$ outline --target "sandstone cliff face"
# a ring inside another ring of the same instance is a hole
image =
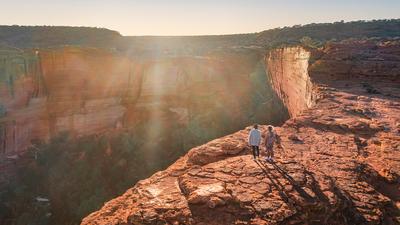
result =
[[[274,88],[279,96],[287,107],[291,116],[295,116],[304,110],[311,107],[313,103],[312,94],[312,83],[308,74],[309,60],[311,55],[310,52],[300,47],[295,47],[291,48],[282,48],[271,52],[266,58],[266,65],[268,65],[268,74],[271,74],[271,84]]]
[[[395,42],[352,42],[328,46],[318,52],[313,53],[298,47],[274,50],[267,58],[268,68],[272,86],[287,105],[292,117],[281,127],[275,128],[281,139],[281,145],[276,147],[276,162],[270,163],[252,160],[246,141],[249,128],[194,148],[167,169],[139,182],[121,196],[105,204],[103,208],[85,218],[81,224],[307,224],[399,224],[400,190],[399,176],[400,172],[400,102],[399,68],[400,44]]]
[[[143,148],[149,149],[149,160],[153,160],[160,145],[171,149],[171,155],[181,154],[173,149],[173,145],[193,146],[193,144],[237,129],[252,120],[270,120],[277,117],[284,118],[285,115],[278,115],[281,109],[264,113],[266,108],[271,105],[272,92],[258,84],[258,78],[266,79],[258,52],[211,54],[201,57],[189,56],[136,59],[103,50],[86,48],[66,47],[57,49],[47,49],[30,52],[7,52],[2,55],[2,78],[0,85],[0,168],[13,168],[5,166],[11,163],[5,157],[19,157],[36,142],[45,142],[65,131],[77,138],[102,132],[120,130],[125,128],[136,129],[141,138],[148,140]],[[182,132],[187,134],[178,140],[183,143],[172,143]],[[256,102],[269,101],[260,107]],[[0,177],[8,173],[0,169]],[[219,120],[222,123],[212,123]]]
[[[5,64],[3,68],[14,71],[3,71],[9,81],[1,82],[1,102],[4,113],[1,118],[1,127],[2,131],[0,152],[2,156],[7,155],[14,155],[24,151],[36,140],[46,141],[50,138],[64,131],[68,131],[78,136],[91,134],[106,129],[114,128],[126,110],[121,104],[121,99],[138,89],[130,81],[132,62],[126,58],[117,56],[104,52],[92,50],[82,50],[71,48],[63,48],[65,49],[37,51],[24,58],[19,56],[24,60],[20,61],[12,60],[9,56],[4,59]]]

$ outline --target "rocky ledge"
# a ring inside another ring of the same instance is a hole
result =
[[[249,128],[194,148],[167,169],[139,182],[124,194],[108,202],[98,211],[91,214],[83,220],[83,224],[248,224],[400,224],[400,181],[400,81],[400,44],[391,42],[354,42],[327,46],[315,53],[300,47],[294,47],[274,50],[266,58],[271,84],[287,106],[292,116],[283,126],[275,129],[281,138],[281,146],[276,146],[276,159],[274,163],[253,160],[246,142]],[[264,133],[267,126],[261,126]]]

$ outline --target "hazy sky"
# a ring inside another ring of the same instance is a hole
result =
[[[200,0],[196,1],[192,0],[0,0],[1,11],[0,16],[0,23],[8,25],[58,25],[103,27],[119,31],[122,35],[185,35],[242,33],[257,32],[271,28],[288,25],[340,21],[363,20],[387,18],[400,18],[400,0]]]

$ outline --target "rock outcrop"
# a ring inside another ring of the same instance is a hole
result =
[[[273,163],[252,160],[247,142],[248,128],[192,149],[167,169],[139,182],[123,195],[108,202],[98,211],[91,214],[83,220],[83,224],[253,224],[398,224],[400,203],[400,100],[400,43],[396,42],[355,42],[331,44],[318,51],[295,47],[272,50],[266,58],[271,84],[287,106],[292,118],[276,130],[280,137],[280,144],[275,147],[276,159]],[[263,133],[267,127],[262,126]]]

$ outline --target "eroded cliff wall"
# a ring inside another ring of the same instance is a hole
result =
[[[105,204],[102,209],[87,216],[81,224],[289,224],[397,224],[400,203],[399,192],[400,103],[399,59],[400,42],[375,42],[354,41],[327,46],[316,53],[311,53],[299,47],[274,50],[268,59],[268,68],[273,87],[283,99],[293,116],[281,127],[275,128],[281,142],[275,149],[275,162],[253,161],[247,142],[249,128],[194,148],[168,168],[138,183],[121,196]],[[308,63],[298,55],[310,55]],[[307,88],[308,79],[313,87],[311,93]],[[298,99],[299,103],[292,101],[291,97]],[[266,132],[266,126],[261,126],[262,131]],[[284,59],[290,59],[291,65]]]

